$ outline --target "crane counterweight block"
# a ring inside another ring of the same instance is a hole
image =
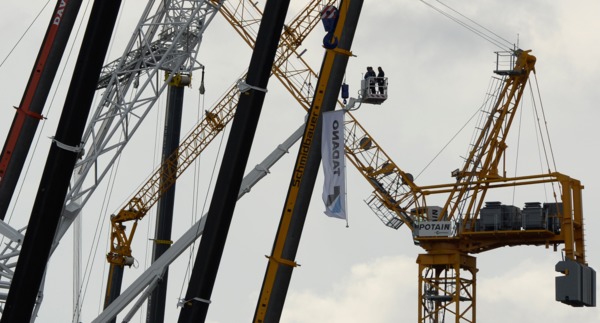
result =
[[[596,307],[596,273],[594,269],[578,262],[567,259],[557,263],[555,267],[556,272],[560,272],[564,275],[555,277],[555,282],[556,300],[568,305],[579,307],[583,306],[592,307]]]

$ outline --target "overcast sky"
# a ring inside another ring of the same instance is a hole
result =
[[[481,106],[495,65],[495,53],[498,48],[416,0],[366,1],[363,7],[346,76],[352,93],[356,93],[366,66],[382,66],[389,78],[389,98],[382,106],[363,106],[353,115],[401,169],[418,175]],[[598,17],[600,2],[592,0],[572,1],[467,1],[447,0],[446,4],[523,49],[530,49],[537,58],[536,75],[546,122],[558,171],[583,182],[587,261],[597,269],[600,262],[596,198],[600,196],[597,149],[600,91],[600,38]],[[295,269],[281,322],[416,322],[417,313],[417,255],[424,251],[413,244],[407,228],[393,230],[383,225],[364,202],[372,190],[360,173],[348,164],[349,229],[343,221],[325,217],[320,199],[322,179],[319,175],[296,260],[302,266]],[[296,145],[248,195],[238,202],[213,294],[207,321],[213,323],[247,322],[252,319],[260,288],[283,205],[297,149]],[[481,322],[600,322],[600,311],[596,308],[572,308],[554,301],[554,266],[562,254],[543,247],[512,247],[478,254],[477,318]],[[115,212],[157,166],[164,111],[164,101],[151,113],[121,159],[117,179],[108,194],[103,186],[84,210],[85,254],[84,267],[95,268],[88,274],[82,321],[89,322],[101,311],[106,275],[105,253],[108,242],[108,215]],[[186,93],[183,134],[192,128],[200,110],[209,109],[246,69],[252,52],[222,17],[218,15],[205,34],[198,59],[206,66],[205,97],[198,96],[199,75]],[[20,99],[50,15],[51,3],[0,69],[0,139],[3,143]],[[304,112],[276,79],[271,80],[248,165],[252,168],[303,122]],[[49,265],[48,281],[38,322],[69,322],[71,318],[71,242],[69,233]],[[199,199],[195,199],[193,168],[178,182],[174,239],[186,230],[210,200],[210,180],[221,137],[201,156],[197,173]],[[48,149],[49,137],[54,135],[70,73],[68,67],[53,104],[44,113],[48,118],[39,135],[39,145],[9,223],[18,229],[26,224]],[[46,1],[33,0],[26,3],[3,3],[3,18],[0,22],[0,61],[4,59]],[[469,123],[417,180],[420,185],[451,182],[450,171],[460,167],[475,125]],[[519,154],[515,154],[516,144],[510,146],[507,165],[514,173],[515,155],[519,155],[519,169],[541,174],[535,138],[530,138],[532,97],[527,89],[522,124],[514,124],[510,137],[519,137]],[[171,270],[166,321],[175,322],[178,316],[177,299],[186,293],[185,278],[190,253],[184,253]],[[126,0],[109,60],[119,56],[137,21],[145,1]],[[144,270],[151,253],[147,239],[155,220],[152,212],[141,222],[133,249],[139,268],[126,270],[126,285]],[[318,26],[300,48],[308,50],[304,57],[317,72],[321,64],[323,28]],[[536,193],[517,191],[514,198],[511,194],[497,196],[505,203],[522,207],[524,202],[548,200],[548,192]],[[292,1],[288,17],[294,16],[308,1]]]

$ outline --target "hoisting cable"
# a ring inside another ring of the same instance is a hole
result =
[[[199,187],[203,154],[200,154],[194,164],[194,168],[193,179],[194,177],[192,195],[193,197],[191,209],[192,216],[190,219],[190,226],[197,222],[198,216],[198,203],[200,200],[200,191]],[[204,83],[205,69],[203,66],[202,69],[201,84],[198,90],[199,96],[197,101],[196,118],[196,124],[200,124],[203,117],[207,112],[205,108],[205,95],[204,97],[205,89]],[[185,285],[187,280],[190,278],[188,274],[189,272],[189,261],[187,266],[183,284]],[[200,213],[203,214],[206,207],[208,196],[206,196]],[[210,181],[211,183],[214,176],[214,168]],[[192,251],[190,254],[190,258],[195,246],[195,242],[192,247]],[[179,296],[181,299],[181,296],[183,285]]]
[[[145,244],[144,265],[145,270],[152,262],[152,252],[150,252],[154,244],[154,240],[151,239],[152,235],[151,231],[155,226],[156,221],[154,217],[156,216],[156,208],[152,208],[147,211],[148,220],[146,222],[146,237],[148,237]],[[153,152],[152,169],[157,169],[160,165],[161,153],[159,147],[163,140],[159,140],[160,131],[155,131],[154,134],[155,134],[153,148]],[[157,102],[155,129],[160,129],[161,122],[161,118],[164,114],[163,111],[164,97],[161,96]],[[155,84],[156,89],[160,86],[159,82],[158,73],[156,73]]]
[[[479,107],[472,115],[457,131],[447,142],[440,150],[424,167],[415,177],[415,180],[419,178],[419,176],[423,174],[427,169],[441,154],[450,144],[465,128],[471,121],[478,113],[479,113],[480,109]]]
[[[547,120],[545,115],[545,111],[542,100],[536,73],[534,73],[535,82],[536,84],[537,96],[539,99],[545,131],[546,131],[546,136],[548,140],[548,144],[552,161],[553,166],[555,171],[557,170],[556,162],[553,151],[552,143],[550,139],[550,133],[549,135]],[[547,160],[548,167],[550,167],[550,164]],[[547,170],[550,172],[550,169]],[[540,130],[541,132],[541,128],[540,126]],[[545,155],[547,156],[547,152]],[[536,111],[537,113],[537,108]]]
[[[85,287],[80,285],[80,292],[78,296],[79,302],[78,300],[79,311],[81,312],[83,302],[87,293],[89,283],[92,276],[92,271],[94,268],[94,264],[100,243],[100,241],[103,237],[104,226],[101,224],[108,222],[108,206],[112,197],[113,192],[120,165],[122,155],[120,154],[117,159],[108,176],[108,184],[104,194],[100,211],[100,215],[97,222],[92,244],[88,253],[89,256],[86,262],[86,265],[82,279],[82,285],[85,281]],[[106,280],[102,280],[102,284],[99,290],[98,305],[98,312],[102,312],[103,304],[105,285]],[[105,277],[107,266],[102,266],[102,277]],[[130,100],[136,95],[137,89],[136,89],[130,93]],[[120,135],[119,141],[121,141],[123,136],[123,132]],[[101,231],[97,231],[99,227]]]
[[[482,110],[484,110],[485,106],[490,102],[491,98],[494,98],[493,95],[487,95],[487,99],[485,99],[483,103],[477,108],[471,116],[456,132],[447,142],[440,150],[423,168],[414,178],[415,180],[419,178],[419,176],[423,174],[428,168],[456,138],[477,115],[479,115]],[[490,88],[493,86],[491,81],[490,83]]]
[[[504,41],[508,46],[513,46],[514,44],[509,41],[503,37],[502,37],[496,33],[480,24],[475,21],[474,20],[467,17],[461,13],[447,5],[438,0],[435,1],[437,2],[464,18],[473,23],[477,26],[480,27],[491,34],[495,36],[500,40]]]
[[[199,192],[198,187],[200,172],[200,162],[195,162],[196,166],[194,169],[194,190],[193,194],[194,198],[194,202],[192,206],[192,212],[193,216],[192,223],[196,223],[197,216],[198,214],[202,215],[206,213],[207,205],[209,201],[209,195],[211,192],[210,187],[212,187],[215,176],[217,173],[219,159],[223,146],[226,131],[222,131],[217,151],[210,178],[208,182],[208,188],[205,195],[201,210],[198,213],[198,201],[200,200],[198,197]],[[196,240],[189,249],[188,263],[187,264],[178,299],[183,302],[184,298],[184,293],[189,280],[191,277],[191,269],[193,266],[193,261],[195,253]],[[202,117],[206,113],[205,108],[205,96],[201,95],[198,100],[199,108],[198,110],[203,112],[197,118],[199,124]],[[200,226],[198,226],[198,230],[200,230]]]
[[[98,250],[100,245],[100,241],[103,235],[104,227],[101,223],[106,223],[108,215],[108,207],[114,187],[121,159],[120,154],[114,166],[110,171],[108,184],[105,192],[97,222],[88,257],[81,282],[76,282],[79,286],[79,291],[77,297],[77,310],[80,314],[92,275],[92,271],[94,268],[94,264]],[[76,31],[73,43],[68,53],[66,61],[69,61],[83,24],[86,19],[81,19]],[[99,291],[100,295],[98,303],[98,312],[101,311],[103,304],[101,300],[103,299],[104,281]],[[50,101],[48,115],[50,111],[58,90],[58,85]],[[90,2],[87,2],[83,12],[83,18],[88,14]],[[120,23],[122,14],[119,13],[115,26],[116,30]],[[59,86],[66,70],[66,66],[62,71],[58,81]],[[107,53],[110,53],[115,39],[111,39]],[[105,274],[106,266],[102,266],[102,278]],[[92,106],[96,106],[96,101],[97,97],[95,97]],[[73,319],[75,319],[75,312],[73,312]]]
[[[193,175],[193,180],[192,199],[190,225],[192,225],[197,222],[198,201],[200,200],[200,191],[199,187],[201,170],[201,166],[203,154],[200,154],[194,162]],[[200,124],[202,119],[206,112],[204,103],[205,96],[204,98],[205,89],[204,84],[205,70],[203,65],[202,69],[201,84],[198,90],[199,96],[197,101],[196,118],[196,124]],[[195,241],[191,247],[189,255],[188,262],[180,290],[179,299],[181,299],[184,286],[186,286],[187,282],[190,278],[190,264],[192,255],[195,249]],[[203,213],[206,206],[206,202],[209,196],[205,196],[201,213]],[[214,169],[210,181],[211,183],[214,176]]]
[[[195,240],[190,249],[186,270],[180,291],[179,300],[183,300],[183,293],[185,288],[188,284],[187,282],[190,278],[191,272],[191,268],[193,265],[193,260],[195,252],[196,241]],[[224,132],[222,132],[221,137],[218,148],[217,156],[214,163],[213,168],[209,182],[209,187],[212,186],[215,175],[217,173],[218,157],[220,154],[223,142],[225,137]],[[205,214],[209,198],[210,190],[207,190],[202,207],[201,214]],[[194,213],[197,213],[196,210],[193,210]],[[200,227],[197,228],[200,230]]]
[[[201,169],[202,154],[197,157],[194,167],[194,179],[192,197],[193,195],[192,208],[192,214],[190,226],[197,222],[198,217],[198,213],[197,211],[198,207],[199,195],[200,169]],[[205,103],[206,96],[204,96],[206,90],[204,80],[205,82],[205,66],[202,66],[201,83],[198,90],[199,96],[197,101],[196,118],[196,124],[200,124],[204,115],[206,114]]]
[[[20,37],[0,64],[0,67],[4,66],[3,65],[23,39],[30,29],[34,24],[50,2],[50,0],[48,0],[43,6],[41,10],[38,13],[33,20]]]
[[[519,104],[521,104],[521,108],[519,110],[519,118],[517,136],[516,153],[515,157],[514,174],[513,176],[516,177],[518,173],[519,159],[521,139],[521,133],[523,121],[523,110],[524,100]],[[517,187],[513,185],[512,190],[512,204],[514,205],[515,204],[515,200]],[[532,96],[532,103],[534,107],[535,103]],[[538,141],[538,148],[539,146],[539,139]],[[530,89],[531,91],[531,87],[530,85]],[[535,112],[535,108],[533,109]],[[545,191],[545,187],[544,185],[544,189]]]
[[[549,174],[553,171],[550,168],[551,164],[548,158],[548,149],[550,150],[550,155],[552,162],[552,166],[554,167],[554,171],[557,171],[556,162],[554,156],[551,142],[548,130],[547,121],[545,117],[545,112],[543,106],[539,89],[539,85],[537,81],[537,76],[535,73],[534,75],[536,82],[536,86],[538,97],[540,101],[540,107],[542,111],[542,118],[544,123],[544,127],[546,131],[546,136],[548,143],[549,149],[548,147],[547,149],[542,130],[542,126],[540,123],[540,118],[537,107],[534,100],[534,109],[535,118],[537,121],[537,128],[539,132],[539,137],[541,141],[542,146],[548,174]],[[556,184],[553,182],[549,184],[551,184],[553,195],[556,201],[556,190],[554,186]],[[533,88],[530,83],[530,90],[533,101],[534,99]],[[540,160],[540,164],[542,164],[542,160]],[[542,174],[544,171],[542,168]],[[545,192],[546,196],[547,194],[546,190]],[[545,185],[544,188],[545,191]]]
[[[459,14],[460,16],[464,17],[489,33],[490,34],[486,34],[486,32],[479,30],[475,27],[471,26],[467,23],[459,18],[455,17],[439,8],[423,0],[420,1],[434,10],[441,14],[465,28],[478,36],[494,45],[503,50],[513,51],[512,44],[509,46],[502,44],[502,40],[508,42],[503,38],[483,27],[481,25],[459,13],[457,11],[442,3],[446,7]],[[493,39],[495,35],[499,39]]]
[[[106,223],[108,214],[107,210],[115,184],[121,157],[119,156],[115,166],[111,170],[109,176],[108,184],[102,201],[102,205],[100,209],[100,215],[97,220],[96,229],[92,240],[93,242],[88,253],[88,259],[87,259],[82,282],[84,282],[80,288],[80,292],[78,296],[80,310],[87,294],[88,286],[92,276],[92,271],[94,268],[94,264],[101,240],[103,236],[104,226],[102,223]],[[99,292],[100,292],[99,300],[103,299],[102,294],[105,286],[103,285]],[[102,311],[102,302],[99,301],[98,307],[98,311]],[[104,277],[106,266],[102,266],[103,270],[103,277]]]
[[[537,109],[535,106],[535,100],[533,94],[531,84],[530,89],[532,105],[534,107],[531,112],[532,112],[532,119],[534,120],[533,124],[535,128],[535,132],[541,132],[539,121],[539,117],[537,115]],[[536,135],[536,143],[538,151],[538,160],[540,168],[540,173],[543,174],[549,169],[544,167],[544,161],[542,157],[541,150],[543,150],[539,147],[543,145],[539,141],[543,141],[543,137]],[[545,200],[549,200],[548,197],[548,193],[546,189],[546,185],[542,185],[544,192]]]

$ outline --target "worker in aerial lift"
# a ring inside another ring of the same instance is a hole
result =
[[[376,75],[372,67],[368,66],[367,68],[367,72],[364,77],[367,81],[369,86],[370,92],[371,94],[375,94],[375,79]]]
[[[378,85],[378,92],[383,95],[385,91],[385,79],[384,81],[385,74],[382,68],[383,67],[378,67],[377,81]]]

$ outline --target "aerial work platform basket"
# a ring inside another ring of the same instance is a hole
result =
[[[388,90],[388,81],[387,77],[369,77],[369,78],[361,80],[360,100],[362,103],[375,104],[380,104],[387,100]]]

